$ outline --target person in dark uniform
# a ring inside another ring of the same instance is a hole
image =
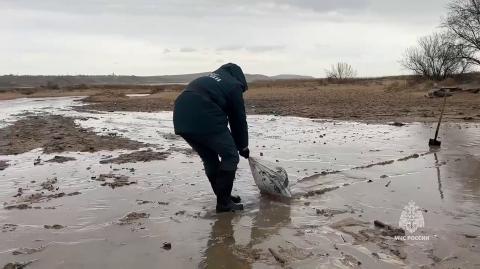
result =
[[[238,65],[229,62],[208,75],[193,80],[176,99],[175,104],[173,118],[175,133],[183,137],[186,141],[199,155],[203,162],[206,175],[217,198],[216,212],[225,212],[243,210],[240,197],[231,195],[237,167],[239,160],[239,155],[247,159],[249,158],[248,138],[248,130],[243,95],[248,88],[244,73]]]

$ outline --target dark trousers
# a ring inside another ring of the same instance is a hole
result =
[[[229,130],[222,133],[210,135],[181,135],[186,141],[199,155],[203,163],[205,170],[207,176],[217,197],[224,195],[230,197],[230,194],[236,169],[239,162],[239,155],[233,138]],[[224,171],[233,176],[223,176],[221,179],[219,175],[226,175],[220,171]]]
[[[232,136],[230,132],[228,131],[222,133],[210,135],[181,135],[186,141],[198,154],[202,160],[207,175],[214,173],[220,169],[227,171],[236,171],[239,160],[239,154]]]

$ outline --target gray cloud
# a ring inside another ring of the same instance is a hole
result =
[[[194,15],[198,18],[214,15],[218,17],[236,14],[248,14],[255,15],[259,12],[265,13],[283,11],[290,14],[306,10],[322,13],[335,12],[340,13],[359,14],[363,13],[373,16],[385,17],[398,14],[407,15],[404,19],[411,19],[415,16],[428,16],[433,13],[436,17],[445,7],[447,0],[409,0],[399,1],[377,0],[273,0],[262,1],[252,0],[237,1],[205,0],[201,1],[195,0],[118,0],[114,1],[100,0],[68,1],[68,5],[62,0],[3,0],[0,5],[4,9],[18,9],[79,14],[100,14],[105,15],[120,14],[134,16],[157,15],[178,16],[182,17]]]
[[[197,49],[189,47],[184,47],[180,49],[180,52],[188,53],[197,51]]]
[[[247,50],[251,52],[260,52],[258,53],[264,52],[281,50],[285,48],[285,46],[279,45],[260,45],[258,46],[254,46],[246,47],[246,51]]]
[[[236,51],[244,49],[244,47],[239,45],[226,45],[228,46],[223,46],[216,49],[217,52],[230,51]]]
[[[273,0],[271,1],[277,4],[281,4],[300,8],[313,10],[319,12],[341,11],[360,10],[367,9],[370,5],[371,1],[365,0],[324,0],[320,1],[316,0]]]
[[[415,43],[418,37],[435,30],[448,0],[406,0],[402,1],[372,0],[246,0],[242,1],[224,0],[95,0],[73,1],[49,0],[1,0],[0,5],[0,34],[5,42],[0,42],[0,73],[99,73],[156,74],[197,72],[214,69],[218,65],[217,59],[242,63],[248,72],[274,74],[283,73],[298,73],[323,76],[322,70],[338,60],[350,62],[358,68],[361,75],[395,74],[401,71],[397,61],[405,48]]]
[[[281,45],[261,45],[249,46],[231,45],[227,45],[229,46],[225,46],[217,48],[216,51],[221,53],[224,52],[231,52],[246,51],[256,53],[260,53],[272,51],[276,51],[281,50],[285,48],[285,46]]]

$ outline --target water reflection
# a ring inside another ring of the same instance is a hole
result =
[[[266,241],[273,236],[278,234],[280,229],[290,222],[290,205],[284,201],[280,201],[272,197],[262,196],[259,202],[259,209],[253,218],[251,227],[250,238],[245,239],[235,238],[234,231],[235,220],[242,215],[232,213],[216,215],[216,219],[213,225],[204,258],[199,267],[202,268],[218,268],[241,269],[252,268],[252,264],[258,257],[253,249],[257,245]],[[236,246],[236,239],[243,242],[248,241],[249,243],[245,246]]]
[[[443,201],[444,197],[444,194],[442,188],[441,175],[440,171],[440,167],[437,154],[435,151],[434,155],[435,161],[435,165],[437,172],[438,185],[438,189],[440,194],[440,197]]]
[[[200,264],[199,268],[228,268],[232,269],[237,268],[251,268],[251,264],[247,260],[234,254],[235,242],[232,220],[237,216],[233,213],[226,213],[224,214],[218,215],[218,217],[213,225],[209,240],[207,244],[207,249],[205,253],[205,260]]]
[[[281,227],[285,227],[291,221],[290,217],[290,213],[291,209],[287,201],[279,200],[278,198],[266,196],[265,195],[260,199],[259,206],[259,210],[254,219],[252,225],[251,241],[251,245],[259,244],[263,242],[273,235],[278,234]]]

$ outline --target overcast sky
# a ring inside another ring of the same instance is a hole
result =
[[[244,0],[98,0],[0,0],[0,74],[95,74],[152,75],[190,73],[213,70],[224,62],[237,62],[247,73],[278,74],[301,74],[323,77],[326,69],[333,63],[340,61],[348,62],[356,68],[360,76],[370,76],[406,74],[398,62],[406,48],[415,44],[417,39],[438,29],[440,19],[444,14],[448,0],[273,0],[264,1]]]

